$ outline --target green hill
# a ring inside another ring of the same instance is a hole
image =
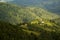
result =
[[[27,10],[24,9],[26,8],[19,7],[15,5],[12,5],[4,3],[0,3],[0,20],[6,21],[12,23],[12,24],[21,23],[25,21],[30,21],[34,19],[39,18],[38,16],[37,16],[33,13],[32,13]]]
[[[12,23],[13,24],[17,24],[25,22],[29,22],[33,20],[38,19],[40,20],[40,18],[50,19],[54,19],[60,17],[58,15],[48,12],[43,9],[34,7],[25,7],[19,6],[19,7],[16,5],[4,3],[0,3],[0,20],[1,20]]]
[[[57,14],[53,13],[41,8],[33,7],[27,7],[27,9],[28,9],[33,13],[34,13],[38,16],[45,19],[54,19],[59,17]]]
[[[58,20],[60,16],[57,15],[47,11],[41,8],[33,7],[24,7],[11,4],[4,3],[0,3],[0,40],[60,40],[60,27],[59,23],[55,23],[60,21],[56,21]],[[16,24],[16,25],[15,26],[15,24]]]
[[[60,40],[60,26],[59,28],[56,24],[52,23],[53,25],[52,26],[45,24],[39,25],[41,24],[29,24],[25,25],[27,24],[17,25],[13,25],[7,22],[8,23],[1,21],[0,22],[0,40]],[[50,23],[51,23],[51,22],[50,21]]]

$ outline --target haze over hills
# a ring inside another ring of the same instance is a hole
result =
[[[10,2],[18,5],[29,6],[41,7],[51,12],[55,13],[60,14],[60,0],[13,0],[15,1]]]
[[[19,6],[19,7],[15,5],[11,4],[13,5],[5,3],[0,3],[0,20],[6,21],[11,23],[16,24],[16,23],[19,24],[17,23],[29,22],[33,20],[38,19],[40,20],[40,18],[48,19],[52,19],[59,18],[60,16],[57,15],[49,12],[41,8],[33,7],[24,7],[20,6],[22,7]],[[9,10],[8,11],[8,9],[9,9]]]

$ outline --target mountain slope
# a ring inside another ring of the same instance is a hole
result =
[[[1,20],[12,23],[13,24],[17,24],[25,22],[29,22],[33,20],[38,19],[40,20],[40,18],[49,19],[54,19],[60,17],[58,15],[48,12],[43,9],[34,7],[25,7],[19,6],[19,7],[15,5],[4,3],[0,3],[0,20]]]
[[[11,4],[4,3],[0,3],[0,40],[60,40],[60,24],[58,23],[57,22],[59,22],[60,18],[59,19],[60,16],[57,15],[49,12],[41,8],[33,7],[26,7],[18,6]],[[39,20],[36,20],[37,19]],[[48,19],[49,19],[49,20],[48,21]],[[54,21],[54,19],[55,19],[55,20]],[[41,20],[41,21],[40,22],[40,20]],[[58,20],[59,21],[57,21],[57,20]],[[28,22],[28,23],[27,24],[27,22]],[[14,25],[15,24],[17,25]],[[56,22],[55,22],[55,21],[56,21]]]
[[[58,15],[53,13],[41,8],[35,7],[26,7],[27,9],[33,13],[34,13],[38,16],[45,19],[54,19],[60,17]]]
[[[10,3],[12,3],[20,5],[29,6],[35,6],[44,8],[50,11],[58,14],[59,13],[60,15],[60,0],[14,0],[14,1]]]
[[[45,24],[42,25],[38,24],[30,24],[24,25],[24,24],[17,26],[19,25],[13,25],[7,22],[8,23],[1,21],[0,22],[0,40],[60,40],[60,27],[54,26],[56,25],[50,26],[49,26]]]
[[[31,20],[37,18],[35,17],[39,17],[35,15],[36,14],[30,13],[27,9],[25,12],[25,9],[21,7],[14,6],[9,4],[4,3],[0,3],[0,20],[3,20],[9,22],[7,21],[14,23],[19,23],[23,22],[23,19],[27,21],[29,21],[27,20],[31,21]],[[30,19],[30,20],[29,20],[29,19]]]

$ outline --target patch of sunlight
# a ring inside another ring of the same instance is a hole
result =
[[[31,34],[31,31],[23,29],[21,29],[29,34]]]
[[[49,31],[49,32],[54,31],[54,32],[56,31],[48,28],[44,28],[44,30]]]
[[[20,27],[28,29],[27,24],[23,25],[20,26]]]
[[[35,20],[30,23],[32,24],[38,24],[39,22]]]
[[[53,24],[49,22],[47,22],[45,23],[49,26],[53,26]]]
[[[23,29],[23,31],[27,32],[29,34],[33,33],[34,34],[37,36],[41,35],[40,34],[40,32],[38,32],[27,30]]]
[[[33,31],[31,32],[37,36],[41,35],[40,34],[40,32],[35,32]]]

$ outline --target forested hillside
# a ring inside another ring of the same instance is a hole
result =
[[[17,24],[25,22],[30,22],[30,21],[38,19],[39,21],[41,18],[48,19],[52,19],[59,18],[59,16],[55,14],[49,12],[41,8],[33,7],[24,7],[11,4],[4,3],[0,3],[0,20],[1,20],[12,23],[13,24]]]
[[[40,24],[42,25],[38,24],[29,24],[31,23],[24,24],[12,25],[12,24],[1,21],[0,22],[0,40],[60,40],[60,26],[57,26],[57,25],[53,23],[55,25],[50,26],[52,25],[44,24]]]
[[[59,19],[60,21],[60,16],[57,15],[53,13],[47,11],[41,8],[33,7],[24,7],[11,4],[4,3],[0,3],[0,40],[60,40],[60,23]]]
[[[39,7],[40,9],[40,7],[45,9],[51,12],[58,14],[60,14],[60,0],[13,0],[12,2],[8,2],[10,3],[19,5],[28,6]]]

